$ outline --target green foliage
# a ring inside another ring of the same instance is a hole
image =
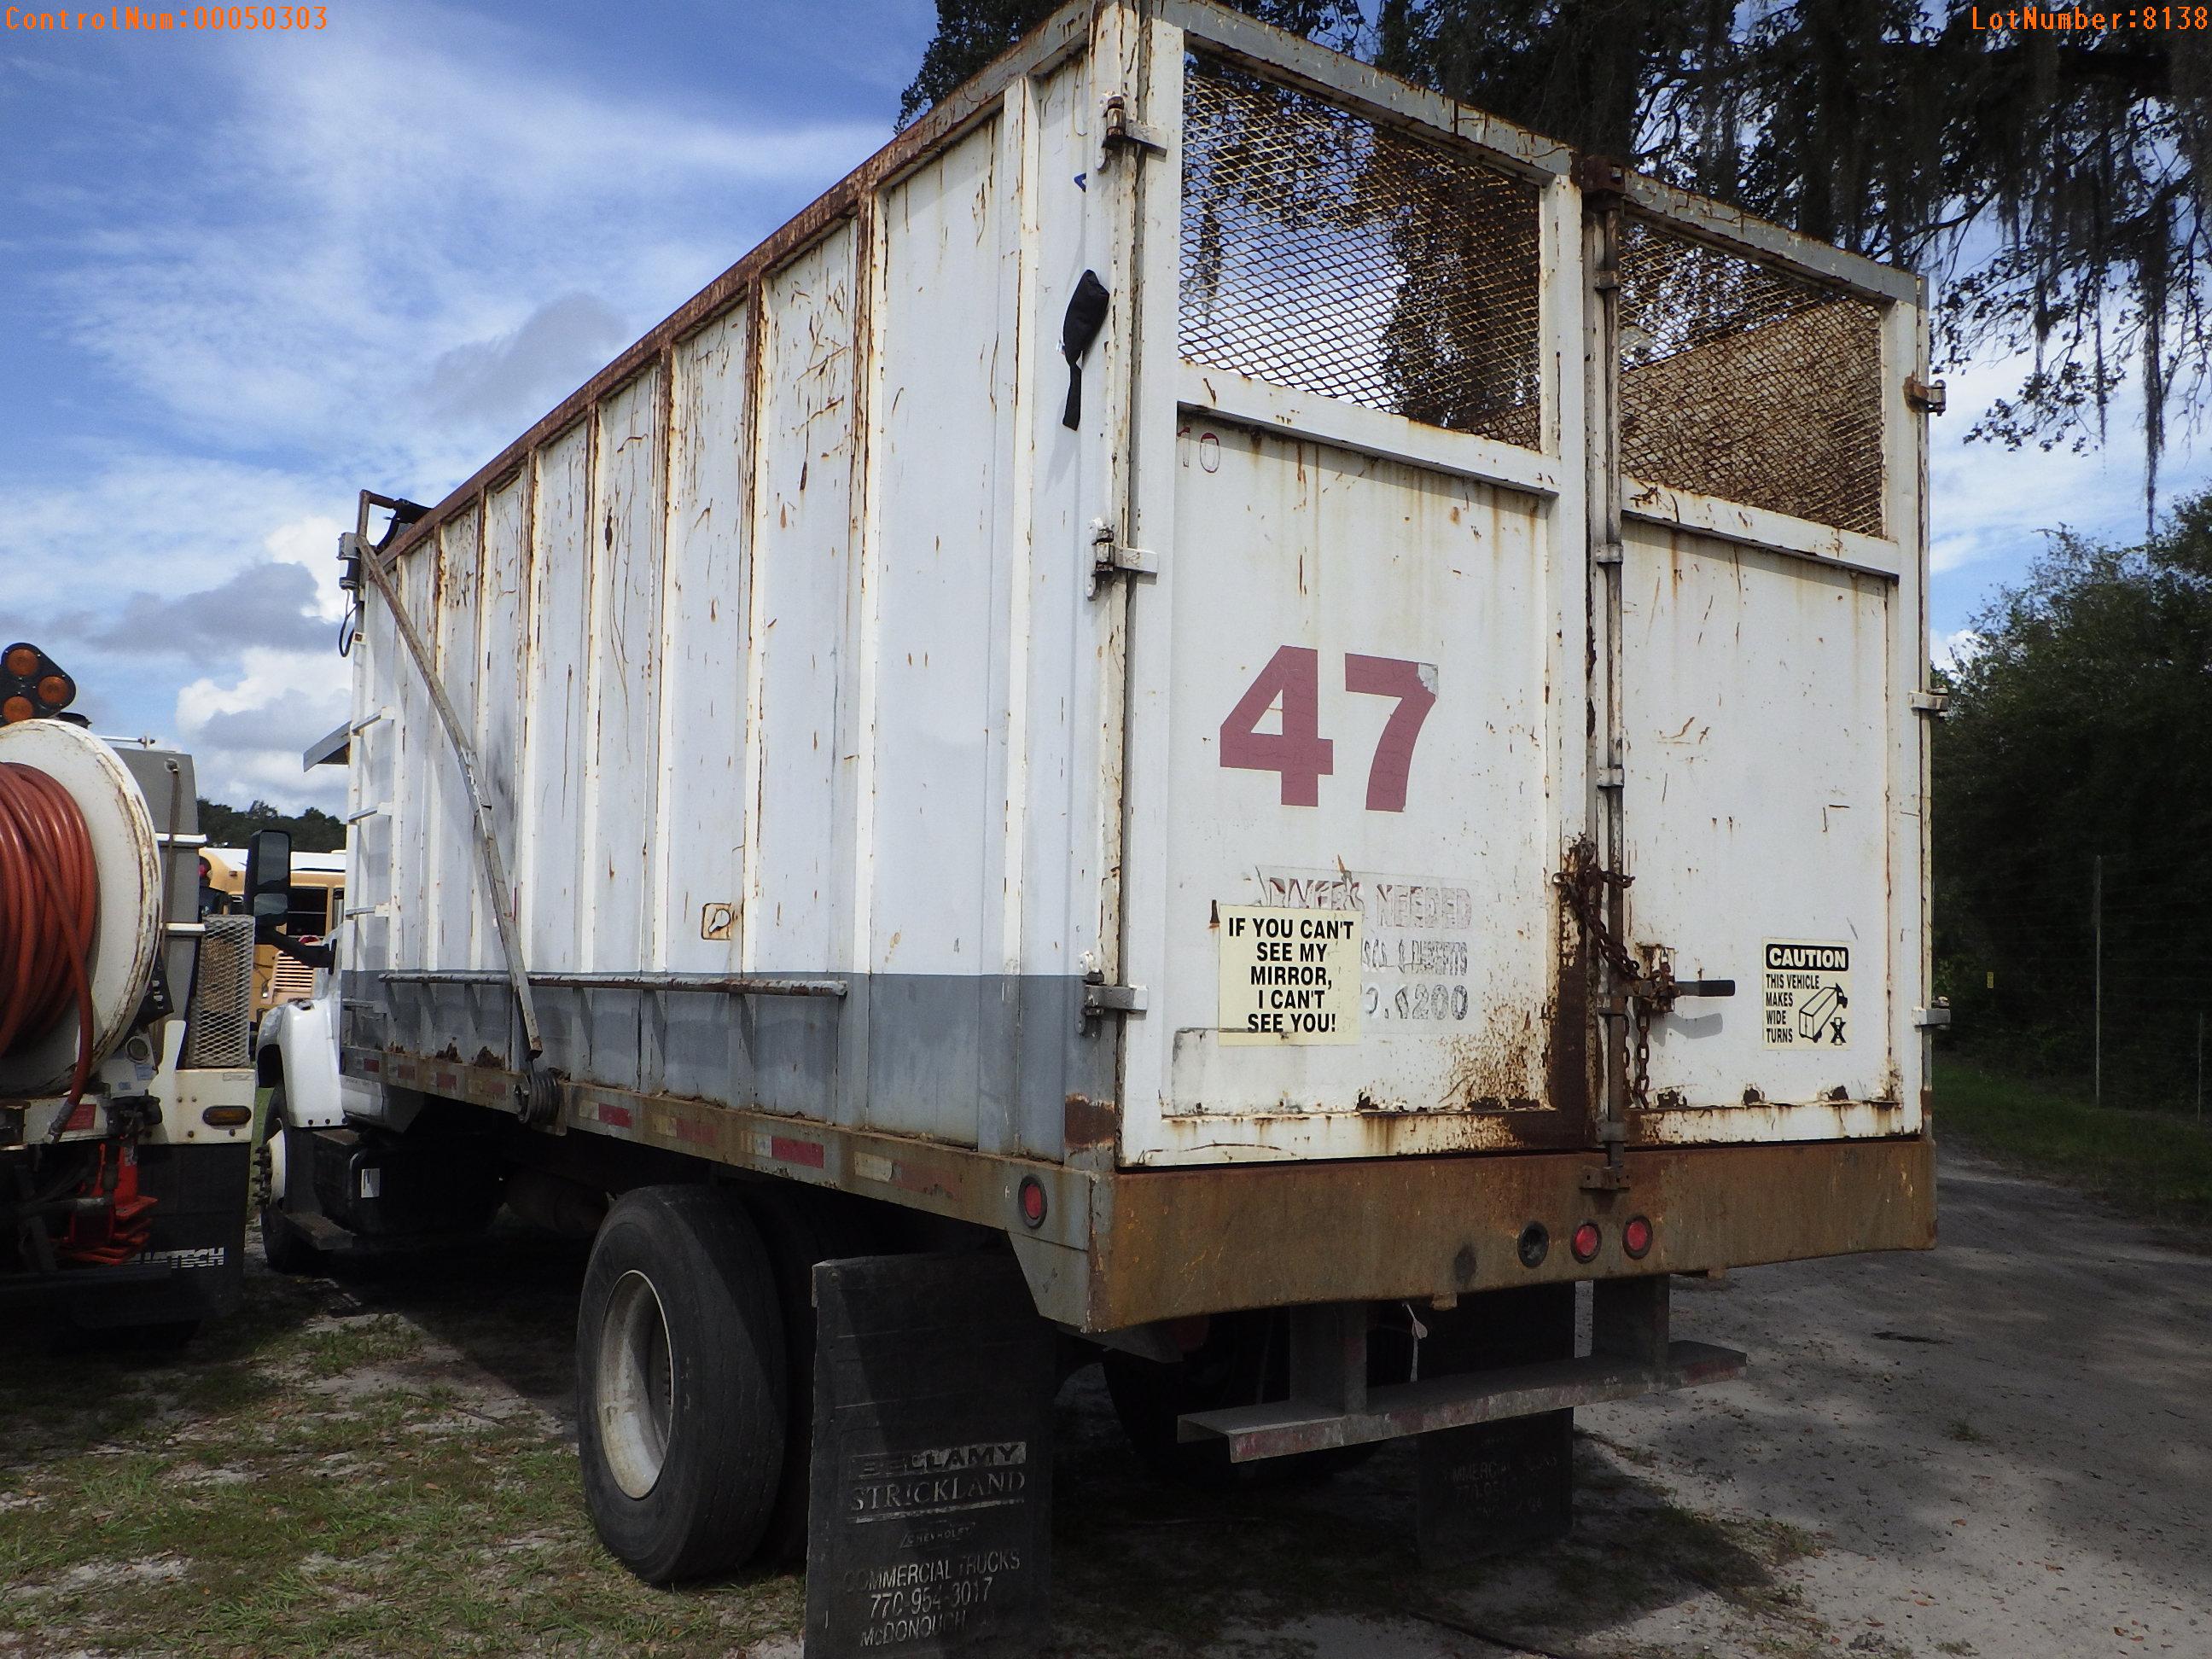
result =
[[[2212,1003],[2212,495],[2183,503],[2160,534],[2138,548],[2107,548],[2060,532],[2019,587],[2002,592],[1975,622],[1980,639],[1952,675],[1953,706],[1934,743],[1937,988],[1954,1000],[1956,1042],[2014,1071],[2087,1078],[2094,1066],[2092,1008],[2096,994],[2095,914],[2101,908],[2106,1099],[2166,1105],[2195,1099],[2197,1020]]]
[[[1371,26],[1354,0],[1237,0],[1242,9],[1588,151],[1631,158],[1638,167],[1860,252],[1926,270],[1943,280],[1942,355],[2031,355],[2033,365],[2014,395],[1994,404],[1973,434],[2007,444],[2101,441],[2110,395],[2133,372],[2146,400],[2146,495],[2153,500],[2166,410],[2203,386],[2212,349],[2205,309],[2212,252],[2202,156],[2212,135],[2212,32],[2004,30],[1989,27],[1990,7],[1901,0],[1788,0],[1751,7],[1646,0],[1378,0]],[[901,106],[904,125],[1055,9],[1054,0],[939,0],[939,30]]]
[[[215,846],[244,847],[254,832],[268,829],[290,831],[295,852],[333,852],[342,850],[345,843],[345,826],[339,818],[311,806],[298,815],[285,815],[271,804],[257,799],[243,811],[202,798],[198,803],[200,831]]]
[[[2125,1208],[2133,1216],[2173,1226],[2197,1228],[2212,1225],[2212,1129],[2197,1118],[2159,1116],[2092,1105],[2077,1090],[2039,1088],[2002,1078],[1971,1063],[1947,1058],[1936,1067],[1935,1124],[1939,1139],[1955,1139],[2041,1176],[2093,1193]]]

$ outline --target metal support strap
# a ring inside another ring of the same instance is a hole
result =
[[[475,814],[479,868],[486,885],[508,978],[519,1006],[526,1048],[533,1066],[544,1051],[534,1002],[519,941],[503,857],[497,842],[494,809],[481,783],[473,750],[417,631],[401,601],[389,570],[364,535],[357,532],[341,536],[341,557],[356,560],[388,606],[398,630],[421,676],[458,759]],[[526,1118],[534,1121],[544,1115],[550,1093],[533,1088],[524,1103]]]
[[[1599,705],[1592,765],[1598,867],[1613,872],[1625,870],[1625,750],[1621,702],[1624,580],[1619,375],[1620,187],[1626,172],[1603,157],[1584,158],[1577,177],[1584,195],[1583,252],[1589,287],[1585,301],[1586,346],[1591,367],[1587,416],[1589,435],[1587,538],[1597,641],[1592,665],[1603,678],[1590,689]],[[1631,1080],[1632,1053],[1643,1051],[1650,1010],[1639,1004],[1632,1030],[1631,1002],[1638,983],[1632,964],[1600,951],[1598,964],[1601,1042],[1606,1054],[1602,1107],[1595,1127],[1607,1157],[1607,1182],[1624,1185],[1628,1110],[1636,1091]],[[1626,880],[1612,880],[1591,894],[1591,916],[1602,936],[1626,939]]]

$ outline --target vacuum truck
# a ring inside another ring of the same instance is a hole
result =
[[[204,913],[192,757],[153,743],[100,738],[70,708],[78,692],[75,679],[37,645],[17,641],[0,653],[0,1309],[43,1308],[75,1328],[129,1329],[153,1340],[179,1340],[240,1302],[255,1094],[250,1053],[255,915]]]
[[[501,1200],[592,1237],[575,1353],[584,1498],[609,1549],[654,1581],[805,1553],[810,1652],[1033,1650],[1049,1578],[1050,1387],[1060,1364],[1096,1358],[1135,1451],[1166,1474],[1211,1480],[1334,1468],[1383,1441],[1419,1437],[1422,1551],[1443,1559],[1565,1525],[1575,1407],[1729,1378],[1747,1362],[1669,1323],[1675,1275],[1934,1242],[1927,914],[1926,414],[1934,405],[1923,281],[1555,143],[1204,0],[1087,0],[1064,9],[666,319],[435,504],[365,493],[340,556],[359,606],[350,720],[316,752],[348,768],[349,865],[335,979],[264,1047],[283,1090],[271,1217],[289,1252],[423,1243],[430,1263]]]

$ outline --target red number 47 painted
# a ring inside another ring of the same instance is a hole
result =
[[[1318,806],[1320,777],[1334,775],[1334,744],[1319,731],[1320,654],[1313,648],[1286,646],[1279,648],[1224,720],[1220,728],[1220,764],[1226,768],[1276,772],[1279,775],[1281,805]],[[1345,689],[1351,693],[1394,697],[1398,702],[1381,734],[1369,771],[1365,805],[1369,811],[1401,811],[1405,809],[1413,748],[1437,696],[1417,662],[1347,653],[1345,658]],[[1281,707],[1280,730],[1273,733],[1258,730],[1258,724],[1279,701]]]

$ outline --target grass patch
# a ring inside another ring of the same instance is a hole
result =
[[[2168,1224],[2212,1229],[2212,1127],[2191,1115],[2096,1106],[2072,1091],[2012,1081],[1962,1060],[1944,1056],[1936,1067],[1935,1121],[1939,1133],[2044,1177],[2123,1204],[2131,1213]]]
[[[414,1356],[422,1346],[420,1333],[395,1316],[386,1315],[352,1322],[309,1334],[303,1361],[309,1375],[320,1379],[336,1378],[368,1367],[386,1364]]]
[[[616,1655],[733,1651],[799,1626],[804,1583],[796,1573],[757,1573],[672,1592],[642,1585],[602,1549],[583,1513],[574,1449],[553,1392],[516,1395],[486,1376],[518,1344],[544,1351],[528,1373],[560,1372],[573,1316],[573,1280],[495,1247],[418,1292],[397,1276],[341,1286],[251,1272],[246,1307],[176,1356],[60,1352],[27,1329],[0,1334],[0,1652],[432,1654],[555,1650]],[[473,1320],[450,1312],[499,1302],[495,1344],[478,1351]]]

